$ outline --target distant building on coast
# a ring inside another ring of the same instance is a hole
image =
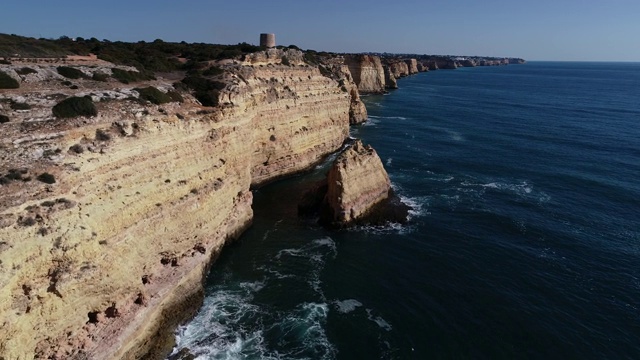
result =
[[[276,34],[270,33],[263,33],[261,34],[260,35],[260,46],[263,47],[272,48],[276,46],[275,35]]]

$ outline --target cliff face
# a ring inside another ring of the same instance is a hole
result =
[[[364,123],[367,119],[367,111],[365,106],[360,97],[358,88],[347,65],[337,63],[335,64],[326,64],[323,68],[325,74],[338,82],[342,90],[350,95],[349,122],[354,125]]]
[[[252,221],[250,187],[309,168],[329,153],[339,148],[347,136],[351,98],[335,81],[322,75],[316,67],[303,66],[294,53],[280,53],[257,55],[238,65],[229,64],[218,108],[204,108],[184,93],[185,103],[144,104],[126,98],[139,96],[133,87],[114,82],[75,81],[81,89],[69,90],[56,81],[23,81],[19,91],[0,94],[0,111],[12,119],[0,125],[4,135],[1,141],[0,173],[5,179],[0,185],[0,308],[0,358],[13,359],[49,358],[136,359],[156,348],[158,355],[169,349],[161,346],[174,327],[202,296],[201,282],[209,264],[226,242],[238,236]],[[87,94],[95,98],[99,116],[64,120],[51,117],[51,107],[64,96]],[[28,110],[10,110],[8,102],[27,102],[33,106]],[[54,69],[39,65],[38,76],[56,78]],[[171,89],[170,82],[159,80],[135,86],[153,85],[163,90]],[[290,66],[279,64],[286,55]]]
[[[383,93],[385,88],[385,83],[384,72],[380,58],[372,55],[347,55],[345,58],[345,63],[348,67],[358,88],[361,93]]]
[[[415,74],[419,72],[418,67],[418,63],[416,59],[408,59],[404,61],[407,64],[408,72],[409,75]]]
[[[372,207],[389,197],[390,181],[379,157],[373,148],[364,145],[358,139],[351,147],[346,150],[336,159],[327,176],[327,187],[326,202],[330,209],[327,221],[335,225],[346,225],[360,219],[370,211]]]
[[[455,69],[459,66],[458,65],[454,60],[450,59],[436,59],[435,62],[438,69]]]
[[[398,87],[397,82],[395,77],[391,71],[388,65],[383,65],[384,71],[386,88],[393,89],[397,89]]]
[[[395,61],[388,64],[390,72],[396,79],[402,77],[408,76],[409,74],[409,69],[406,62],[402,61]]]

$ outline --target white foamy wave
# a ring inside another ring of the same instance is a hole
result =
[[[251,304],[254,293],[265,287],[263,282],[245,282],[238,284],[239,289],[235,290],[228,289],[216,291],[213,295],[207,297],[200,311],[188,325],[180,327],[176,334],[176,346],[173,353],[177,353],[180,349],[187,348],[198,359],[227,359],[250,358],[277,358],[273,354],[269,354],[263,344],[264,338],[260,329],[248,330],[243,329],[238,324],[246,319],[258,316],[262,311],[257,305]]]
[[[272,268],[265,265],[260,265],[257,269],[262,271],[268,274],[268,277],[281,280],[282,279],[292,278],[296,276],[292,274],[284,274],[275,269]]]
[[[337,249],[334,240],[329,237],[325,237],[306,242],[306,240],[300,248],[291,248],[280,250],[275,257],[278,261],[286,260],[287,257],[297,257],[307,259],[312,269],[304,274],[284,274],[278,273],[280,277],[287,276],[291,277],[302,276],[306,279],[306,283],[325,301],[325,297],[321,287],[322,283],[320,275],[325,263],[325,257],[329,256],[333,258],[337,257]],[[273,269],[269,271],[278,271]]]
[[[386,162],[387,167],[388,166],[391,166],[392,162],[393,159],[390,157],[389,157]]]
[[[400,194],[400,199],[402,203],[410,207],[408,220],[410,220],[416,217],[429,214],[428,212],[424,210],[424,206],[428,206],[428,198],[424,197],[407,197]]]
[[[282,354],[284,358],[300,358],[331,359],[335,358],[337,352],[333,345],[329,341],[325,331],[326,320],[330,309],[326,303],[303,303],[297,307],[294,312],[286,315],[282,321],[278,322],[274,327],[281,335],[281,342],[296,344],[302,344],[302,346],[296,346],[287,352]]]
[[[341,301],[337,300],[333,302],[333,303],[338,311],[339,312],[343,314],[347,314],[357,309],[356,308],[363,306],[363,304],[358,301],[354,299],[346,299],[348,300],[343,300]]]
[[[398,116],[381,116],[380,118],[384,119],[388,119],[403,120],[407,120],[407,118],[406,117]]]
[[[367,316],[369,320],[374,322],[381,328],[387,331],[391,331],[392,330],[392,326],[385,320],[382,317],[378,316],[373,317],[372,310],[370,309],[366,309],[367,313]]]
[[[402,235],[410,233],[416,229],[413,226],[396,223],[387,223],[383,225],[363,225],[350,227],[346,229],[346,231],[365,232],[377,235],[394,234],[398,234]]]
[[[517,183],[498,182],[494,181],[486,183],[476,183],[467,181],[463,181],[460,185],[467,187],[478,187],[484,189],[492,189],[504,192],[512,193],[525,198],[533,198],[540,203],[548,202],[550,200],[550,196],[543,192],[536,192],[533,185],[531,185],[528,181],[524,181]]]
[[[337,253],[336,244],[334,240],[329,237],[323,237],[325,238],[316,239],[312,241],[313,244],[322,247],[326,247],[330,249],[333,253]]]
[[[281,257],[285,255],[298,257],[299,256],[304,256],[303,249],[297,248],[291,248],[289,249],[284,249],[279,251],[275,257],[277,259],[281,259]]]
[[[363,123],[360,125],[367,126],[374,126],[378,124],[379,124],[380,120],[378,117],[370,116],[368,116],[368,120]]]
[[[239,284],[240,289],[241,288],[247,290],[253,293],[257,292],[264,288],[265,284],[264,282],[243,282]]]
[[[447,130],[446,129],[447,134],[451,137],[452,140],[462,142],[460,141],[465,141],[465,139],[462,135],[461,133],[455,131]]]

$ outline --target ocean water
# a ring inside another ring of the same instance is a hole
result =
[[[399,81],[400,88],[387,95],[365,97],[371,121],[352,130],[352,135],[374,146],[385,164],[397,193],[413,207],[410,224],[329,231],[296,216],[297,201],[306,188],[326,171],[326,163],[312,173],[272,184],[255,192],[255,223],[240,240],[226,248],[208,276],[205,302],[196,318],[176,331],[178,350],[186,346],[199,359],[640,359],[640,64],[531,62],[520,66],[467,68],[423,73]]]

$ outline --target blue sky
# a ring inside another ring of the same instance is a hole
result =
[[[554,0],[521,1],[486,0],[482,1],[460,0],[385,1],[343,0],[308,1],[270,0],[257,1],[173,0],[85,1],[65,0],[3,0],[0,10],[0,32],[36,37],[56,38],[63,35],[127,41],[154,40],[218,43],[258,42],[260,32],[275,32],[278,45],[294,44],[306,49],[346,52],[378,51],[382,52],[523,57],[530,60],[635,61],[640,61],[640,0]]]

